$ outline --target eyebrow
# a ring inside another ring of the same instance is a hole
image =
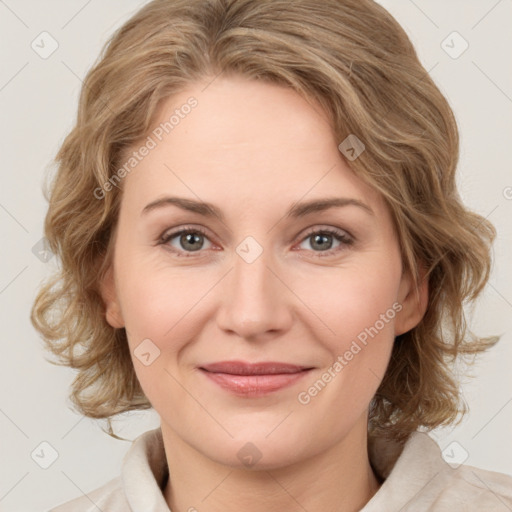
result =
[[[325,211],[329,209],[350,206],[355,206],[360,208],[370,215],[375,215],[372,209],[366,204],[358,199],[350,198],[334,197],[336,198],[329,198],[317,199],[299,203],[295,203],[288,211],[285,216],[287,218],[298,218],[303,217],[315,212]],[[210,203],[177,197],[169,196],[154,201],[145,206],[141,214],[146,214],[153,210],[172,205],[176,206],[184,210],[192,212],[210,218],[215,218],[223,222],[225,221],[225,217],[219,208]]]

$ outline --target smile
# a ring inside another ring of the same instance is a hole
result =
[[[268,362],[251,364],[238,361],[227,361],[201,366],[200,371],[209,379],[223,389],[240,396],[253,397],[263,396],[290,386],[303,379],[313,368],[282,363]]]

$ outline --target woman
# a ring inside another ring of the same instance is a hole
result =
[[[50,350],[78,372],[71,394],[75,404],[87,416],[107,419],[124,411],[154,407],[162,426],[137,438],[126,456],[120,477],[91,493],[54,509],[58,512],[88,510],[122,511],[337,510],[495,510],[512,505],[512,477],[467,466],[450,467],[425,431],[456,421],[462,405],[450,365],[459,355],[479,353],[496,342],[496,338],[473,338],[465,331],[463,301],[476,299],[488,280],[494,226],[462,205],[454,181],[459,148],[457,128],[449,105],[421,65],[404,31],[384,9],[370,0],[157,0],[146,5],[115,34],[82,88],[77,123],[56,156],[60,168],[53,184],[45,229],[52,249],[62,260],[62,271],[38,294],[32,317]]]

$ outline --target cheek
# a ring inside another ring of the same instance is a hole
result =
[[[211,298],[208,293],[218,281],[218,276],[212,275],[212,271],[207,269],[201,270],[192,266],[174,269],[157,261],[125,260],[119,264],[119,292],[123,317],[125,321],[129,342],[132,352],[141,341],[147,338],[153,341],[161,351],[159,362],[174,357],[188,342],[196,337],[202,325],[200,320],[205,314],[204,309]]]
[[[396,302],[400,280],[399,269],[387,264],[387,271],[379,270],[384,266],[374,265],[366,265],[362,262],[348,268],[332,269],[296,283],[297,296],[307,297],[306,303],[318,318],[316,324],[320,326],[317,333],[321,339],[334,340],[329,344],[337,350],[342,350],[359,336],[362,340],[366,332],[374,326],[385,337],[393,336],[394,319],[401,308]]]
[[[173,378],[176,374],[176,367],[181,349],[191,340],[196,338],[195,323],[190,321],[194,314],[193,306],[204,293],[199,294],[186,285],[188,280],[177,275],[169,276],[169,270],[164,271],[153,265],[140,264],[131,266],[129,260],[119,267],[126,279],[121,280],[119,288],[122,312],[125,322],[128,341],[135,372],[145,394],[156,409],[160,411],[162,406],[160,402],[162,396],[166,396],[163,390],[171,390],[173,396],[179,397],[181,392]]]
[[[325,417],[319,432],[317,428],[314,435],[323,435],[327,438],[348,428],[365,412],[381,382],[388,364],[394,340],[394,320],[401,306],[396,303],[399,278],[397,270],[390,267],[386,277],[374,267],[361,264],[360,268],[341,269],[336,278],[319,284],[329,285],[330,293],[317,294],[312,310],[319,312],[322,322],[316,321],[315,325],[321,325],[314,333],[317,349],[321,341],[324,355],[322,368],[302,388],[297,398],[306,415]],[[324,410],[334,411],[334,414],[325,415]]]
[[[396,302],[400,280],[400,265],[390,265],[389,259],[386,266],[361,261],[356,265],[340,269],[335,273],[331,272],[329,277],[315,279],[315,290],[324,290],[310,295],[307,303],[320,319],[313,322],[316,327],[313,337],[324,346],[323,373],[314,377],[321,380],[308,383],[314,387],[305,390],[304,400],[311,400],[315,402],[315,407],[327,407],[334,402],[345,404],[345,410],[355,417],[363,412],[378,388],[386,370],[394,341],[394,321],[402,306]]]

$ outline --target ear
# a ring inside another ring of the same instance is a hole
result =
[[[424,316],[427,309],[429,293],[428,284],[428,279],[424,266],[419,264],[419,280],[416,286],[410,272],[404,272],[399,288],[398,301],[403,307],[396,316],[395,325],[395,336],[403,334],[417,326]]]
[[[100,291],[105,307],[105,314],[107,322],[114,328],[122,328],[125,326],[117,294],[114,277],[113,268],[111,264],[100,282]]]

